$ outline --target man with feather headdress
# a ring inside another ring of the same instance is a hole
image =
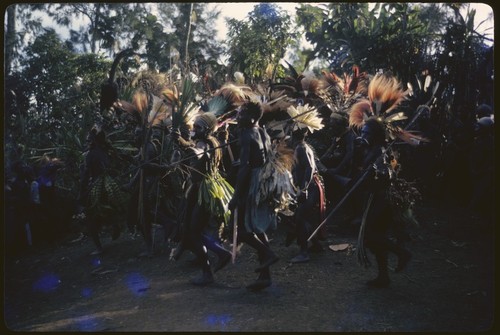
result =
[[[352,157],[348,163],[351,172],[346,182],[349,189],[332,213],[361,185],[361,192],[356,192],[364,203],[364,207],[358,239],[358,260],[365,265],[369,265],[369,261],[364,250],[365,243],[375,255],[378,267],[378,276],[366,284],[373,287],[387,287],[390,283],[388,272],[388,253],[393,251],[398,257],[398,264],[396,268],[396,272],[403,270],[411,258],[410,252],[403,247],[403,243],[408,237],[401,225],[408,220],[408,212],[411,216],[411,207],[419,196],[418,191],[397,176],[398,165],[394,153],[390,149],[396,138],[404,141],[411,145],[428,140],[420,136],[397,126],[392,122],[407,119],[403,113],[393,112],[406,97],[407,93],[401,89],[399,81],[389,73],[379,73],[372,78],[368,87],[368,99],[364,99],[353,105],[349,117],[350,125],[361,129],[361,135],[356,139]],[[417,110],[416,114],[407,127],[412,125],[413,122],[428,106],[420,106]],[[393,230],[399,243],[394,243],[389,237],[389,229]],[[387,145],[387,139],[392,139],[391,143]],[[400,219],[396,219],[396,214],[400,215]]]
[[[224,267],[231,260],[231,253],[223,247],[219,237],[219,227],[216,228],[214,233],[210,233],[210,221],[213,220],[217,222],[224,221],[224,215],[227,211],[227,205],[232,194],[232,187],[220,175],[218,170],[221,161],[222,151],[217,140],[213,135],[217,127],[217,118],[213,113],[207,112],[197,116],[193,125],[195,145],[192,149],[194,155],[189,164],[192,168],[191,179],[192,184],[187,196],[187,208],[185,220],[184,243],[188,244],[189,249],[194,253],[201,264],[202,270],[201,276],[192,280],[192,284],[204,286],[214,281],[212,270],[207,251],[207,247],[217,255],[218,261],[213,270],[217,271]]]
[[[390,229],[394,229],[399,238],[403,237],[404,233],[401,228],[402,222],[396,222],[394,212],[399,204],[391,200],[396,178],[396,170],[397,164],[388,149],[387,142],[387,136],[391,139],[399,138],[408,143],[413,144],[426,139],[395,126],[391,122],[406,118],[400,113],[392,113],[405,98],[406,92],[402,91],[398,80],[389,73],[376,75],[371,81],[368,88],[368,100],[357,103],[362,104],[367,112],[350,113],[350,124],[360,127],[361,135],[356,140],[351,162],[352,180],[362,179],[361,194],[365,201],[358,243],[358,259],[366,265],[370,263],[365,255],[363,245],[367,246],[375,256],[378,270],[378,274],[376,278],[367,282],[368,287],[387,287],[390,283],[388,272],[388,256],[389,252],[396,254],[398,258],[398,263],[395,269],[396,272],[402,271],[411,258],[411,253],[400,243],[393,242],[388,235]]]
[[[387,237],[388,230],[395,227],[394,217],[392,205],[387,198],[387,190],[390,184],[391,170],[386,159],[385,147],[386,141],[384,128],[382,122],[376,118],[372,117],[367,120],[362,128],[361,135],[357,140],[354,157],[354,165],[359,171],[371,169],[370,174],[363,185],[362,191],[367,199],[364,208],[365,213],[362,225],[366,225],[366,230],[363,236],[364,240],[358,243],[365,243],[375,256],[378,270],[378,274],[376,278],[367,282],[367,286],[378,287],[385,287],[389,285],[390,281],[388,273],[388,253],[392,252],[398,256],[398,264],[395,270],[397,272],[403,270],[410,259],[412,254],[400,244],[394,242]]]
[[[313,224],[319,224],[325,211],[324,187],[317,170],[315,154],[310,145],[306,143],[305,138],[308,132],[307,128],[299,128],[292,133],[292,146],[294,149],[294,156],[295,160],[292,172],[295,186],[297,189],[297,207],[294,214],[297,238],[297,243],[300,248],[300,253],[289,261],[292,263],[303,263],[309,261],[309,251],[307,239],[314,228]],[[318,251],[323,250],[317,235],[312,240],[312,250]],[[324,229],[322,232],[324,237]]]
[[[315,107],[306,105],[289,106],[287,112],[291,119],[289,121],[291,128],[291,146],[294,151],[294,160],[292,168],[293,184],[296,189],[295,196],[297,203],[294,215],[295,227],[295,231],[300,251],[298,255],[290,260],[291,263],[301,263],[309,261],[309,251],[307,238],[310,234],[315,225],[320,223],[325,211],[325,194],[322,179],[318,173],[315,153],[313,149],[305,140],[307,134],[322,129],[324,125]],[[317,235],[312,240],[313,244],[310,249],[316,251],[321,251],[322,248]],[[321,231],[321,238],[325,237],[326,232],[324,228]],[[287,237],[286,245],[290,244],[290,232]]]
[[[217,118],[212,112],[204,112],[197,115],[194,120],[192,137],[189,141],[190,145],[183,145],[186,156],[183,160],[188,160],[187,166],[190,172],[189,186],[186,186],[186,194],[183,205],[181,237],[180,243],[173,253],[173,260],[179,259],[184,250],[188,249],[195,254],[197,263],[201,265],[202,274],[190,282],[195,285],[204,286],[214,282],[213,273],[221,269],[228,264],[231,258],[231,253],[223,247],[220,237],[221,223],[229,220],[228,209],[228,203],[232,195],[233,189],[225,179],[219,173],[222,152],[218,140],[213,136],[217,126]],[[145,164],[145,169],[155,172],[167,172],[171,167],[153,163]],[[208,254],[208,249],[217,255],[218,260],[213,269]],[[181,138],[180,132],[173,132],[173,137],[180,141],[187,142]]]
[[[271,285],[270,266],[278,261],[278,257],[270,247],[266,232],[271,229],[275,229],[277,225],[276,218],[276,213],[269,201],[259,201],[259,187],[261,183],[261,172],[268,158],[271,143],[269,136],[263,128],[259,127],[258,123],[263,113],[261,106],[258,102],[247,102],[241,106],[238,116],[238,124],[240,128],[239,140],[240,152],[239,158],[240,164],[234,194],[229,204],[233,216],[237,217],[237,232],[238,242],[243,242],[249,245],[257,251],[260,265],[255,271],[259,274],[258,280],[246,287],[254,291],[263,289]]]

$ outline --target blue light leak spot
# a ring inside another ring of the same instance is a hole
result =
[[[142,274],[136,273],[131,273],[126,277],[125,281],[127,286],[130,291],[138,296],[144,295],[148,288],[149,288],[149,284],[146,278],[141,275]]]
[[[91,316],[85,316],[78,319],[78,323],[77,328],[78,326],[79,331],[96,331],[98,327],[98,322],[95,317]]]
[[[227,326],[228,324],[232,319],[232,317],[228,315],[208,315],[205,321],[209,326],[217,327],[219,326],[223,328]]]
[[[61,281],[57,275],[50,273],[51,274],[46,274],[44,275],[34,283],[32,287],[34,292],[35,291],[42,292],[46,293],[51,292],[57,289],[61,282]]]
[[[90,298],[92,295],[92,290],[89,288],[83,288],[81,292],[81,296],[85,298]]]
[[[97,267],[101,265],[101,260],[98,258],[92,258],[91,262],[92,266]]]

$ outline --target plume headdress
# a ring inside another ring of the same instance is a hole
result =
[[[234,73],[235,82],[227,82],[219,89],[214,93],[213,97],[202,106],[202,111],[214,113],[221,125],[224,122],[233,118],[236,114],[236,109],[246,102],[251,100],[255,100],[255,96],[250,86],[245,85],[244,81],[245,81],[243,73],[239,72]]]
[[[292,106],[288,107],[287,111],[291,118],[294,124],[300,129],[307,128],[311,133],[324,127],[322,120],[318,115],[317,108],[313,106],[309,106],[309,103],[304,105]]]
[[[134,75],[125,89],[124,94],[125,98],[117,101],[116,107],[124,112],[135,125],[146,130],[152,127],[170,127],[172,110],[163,98],[163,92],[167,89],[170,84],[166,75],[159,73],[154,73],[150,71],[140,71]]]
[[[367,88],[369,80],[369,75],[365,72],[360,73],[359,67],[355,66],[354,65],[352,74],[344,73],[342,77],[332,72],[322,71],[322,88],[319,92],[320,96],[332,113],[331,116],[336,118],[340,117],[348,121],[349,113],[350,108],[357,102],[362,99],[367,97]]]
[[[383,123],[385,128],[387,137],[391,140],[398,138],[412,145],[428,140],[411,131],[403,129],[394,122],[408,119],[403,112],[396,112],[396,110],[403,101],[407,99],[408,91],[403,90],[397,78],[388,73],[379,73],[372,78],[368,86],[368,99],[363,99],[354,104],[351,108],[349,116],[349,123],[351,127],[357,128],[361,128],[366,120],[370,117],[373,116]]]
[[[311,103],[319,99],[319,92],[322,87],[322,82],[312,73],[298,73],[296,69],[291,64],[284,60],[290,71],[290,75],[289,75],[277,82],[272,84],[273,90],[282,90],[288,96],[299,102],[306,103]]]

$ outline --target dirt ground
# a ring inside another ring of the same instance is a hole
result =
[[[6,257],[4,264],[4,318],[6,330],[27,332],[84,331],[107,332],[152,331],[175,332],[191,331],[342,332],[446,332],[478,332],[492,329],[494,325],[494,224],[460,208],[442,209],[419,207],[415,212],[420,225],[409,227],[412,239],[407,245],[414,257],[405,271],[400,273],[391,272],[391,287],[382,289],[368,288],[365,283],[376,275],[375,260],[370,253],[373,265],[367,269],[358,264],[355,251],[358,230],[347,223],[340,224],[336,219],[328,223],[328,239],[322,242],[325,251],[312,255],[309,263],[293,265],[287,262],[299,251],[297,245],[285,246],[285,230],[282,224],[272,235],[271,245],[280,257],[280,261],[272,266],[273,285],[260,292],[249,292],[244,287],[255,279],[256,256],[250,247],[243,245],[235,262],[215,274],[216,283],[206,287],[195,287],[188,281],[200,271],[189,262],[194,257],[186,252],[178,262],[169,260],[169,245],[160,243],[157,255],[151,258],[137,258],[144,246],[142,237],[124,233],[113,242],[108,234],[103,233],[105,253],[98,257],[88,255],[94,247],[87,237],[72,236],[55,247],[32,250],[19,257]],[[334,251],[328,247],[345,243],[351,245],[346,250]],[[390,258],[390,267],[394,269],[396,258]]]

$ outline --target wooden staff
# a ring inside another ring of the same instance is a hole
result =
[[[374,192],[370,193],[370,194],[366,204],[366,207],[363,214],[362,219],[361,225],[358,236],[358,241],[357,254],[358,262],[366,267],[370,266],[370,262],[367,256],[366,251],[364,247],[364,238],[366,227],[366,223],[368,212],[371,206],[372,200],[373,202]]]
[[[238,218],[238,211],[236,207],[234,211],[233,226],[233,238],[232,257],[232,261],[233,265],[235,263],[237,248],[237,238]]]

